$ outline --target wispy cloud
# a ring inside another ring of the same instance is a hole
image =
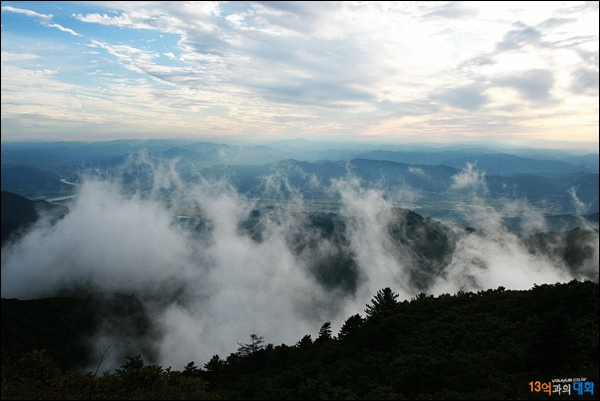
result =
[[[509,126],[514,135],[544,137],[549,127],[568,125],[578,138],[592,140],[597,135],[587,124],[573,126],[573,121],[593,121],[598,65],[597,9],[587,6],[564,7],[559,4],[525,4],[512,8],[501,4],[447,3],[356,3],[340,2],[300,3],[253,2],[149,3],[117,2],[106,8],[99,4],[52,10],[59,18],[30,6],[28,10],[12,5],[3,5],[3,16],[22,15],[47,27],[75,34],[84,33],[79,42],[71,44],[70,57],[90,56],[78,68],[86,68],[89,82],[68,78],[68,68],[55,65],[35,68],[62,71],[51,78],[63,82],[79,82],[82,93],[94,86],[107,88],[114,84],[88,72],[100,70],[114,75],[119,82],[128,82],[127,92],[146,91],[148,84],[156,94],[147,107],[166,107],[165,115],[177,114],[186,133],[226,127],[224,134],[248,132],[269,135],[385,135],[391,137],[417,133],[432,138],[496,135],[506,135]],[[19,28],[3,24],[3,51],[13,54],[39,54],[38,64],[47,65],[48,56],[33,47],[16,50]],[[207,108],[228,110],[228,116],[205,115]],[[91,46],[99,54],[81,53],[81,46]],[[105,91],[104,100],[119,100],[119,92],[111,96]],[[204,110],[194,118],[186,113]],[[223,119],[215,127],[215,118]]]
[[[473,83],[462,87],[445,89],[438,95],[433,96],[433,100],[439,100],[453,107],[457,107],[465,110],[476,111],[488,102],[487,96],[483,93],[486,89],[484,85],[477,83]]]
[[[497,44],[497,48],[502,51],[511,50],[518,50],[527,45],[539,45],[541,41],[541,33],[533,27],[524,26],[508,31],[504,36],[503,40]],[[516,25],[522,25],[521,23]]]
[[[554,77],[552,71],[541,69],[536,69],[499,77],[493,82],[497,85],[511,87],[515,89],[526,99],[534,101],[539,101],[551,99],[551,94],[550,92],[554,84]]]
[[[25,9],[17,8],[10,6],[2,6],[2,11],[11,12],[25,15],[32,18],[38,19],[41,24],[46,27],[55,28],[68,33],[75,36],[82,36],[70,28],[66,28],[59,24],[52,22],[53,15],[42,14],[37,12]]]
[[[475,17],[478,15],[478,11],[474,8],[470,8],[467,4],[459,2],[449,2],[438,5],[434,5],[435,10],[428,13],[423,17],[426,18],[436,17],[444,19],[463,19]]]
[[[581,94],[588,94],[594,96],[598,96],[599,90],[599,76],[598,71],[593,69],[587,68],[579,68],[572,73],[572,82],[570,88],[574,93]]]
[[[2,62],[18,61],[25,60],[30,60],[39,58],[40,56],[33,54],[22,54],[6,52],[2,51],[1,56]]]
[[[31,10],[17,8],[10,6],[2,6],[2,11],[6,11],[25,15],[32,18],[35,18],[41,21],[46,21],[47,23],[52,20],[52,15],[41,14]]]

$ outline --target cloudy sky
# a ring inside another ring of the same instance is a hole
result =
[[[339,138],[396,141],[504,140],[511,143],[549,145],[549,141],[574,142],[597,150],[599,125],[598,2],[358,2],[7,2],[2,2],[2,81],[1,85],[2,141],[29,140],[90,140],[171,137],[279,139],[303,137],[309,139]]]

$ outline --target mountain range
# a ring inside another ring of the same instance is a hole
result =
[[[598,154],[570,154],[563,151],[519,148],[511,149],[448,146],[444,148],[409,145],[381,149],[353,144],[327,144],[318,148],[319,143],[302,140],[292,140],[252,146],[185,140],[120,140],[94,143],[10,143],[2,145],[2,190],[33,199],[63,199],[75,193],[77,183],[84,177],[94,175],[117,177],[132,190],[148,188],[156,178],[157,166],[172,166],[182,180],[190,185],[205,180],[227,181],[238,193],[247,198],[278,201],[294,199],[321,202],[340,200],[340,186],[355,180],[364,188],[382,191],[396,206],[414,209],[424,216],[450,221],[466,226],[474,224],[469,215],[472,209],[485,203],[501,214],[506,226],[518,232],[527,232],[522,228],[528,212],[545,218],[541,229],[557,230],[573,228],[579,224],[580,216],[598,214]],[[329,210],[331,204],[316,204],[316,209]],[[567,219],[551,218],[569,214]]]

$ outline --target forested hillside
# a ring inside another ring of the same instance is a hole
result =
[[[3,247],[9,239],[17,239],[25,230],[36,222],[40,218],[40,214],[51,216],[54,222],[66,213],[66,208],[62,206],[43,201],[34,201],[13,193],[1,191],[1,244]]]
[[[423,293],[401,303],[391,288],[381,289],[366,307],[364,316],[359,314],[349,317],[338,333],[333,333],[329,321],[323,324],[317,338],[306,335],[294,344],[265,344],[262,338],[270,333],[251,334],[248,343],[240,343],[238,350],[225,357],[216,355],[208,361],[199,361],[191,354],[188,366],[168,367],[146,364],[139,355],[131,354],[118,369],[102,366],[103,354],[109,348],[97,349],[87,356],[71,344],[77,343],[76,334],[84,336],[99,315],[118,312],[113,308],[98,309],[94,302],[70,298],[30,301],[2,300],[2,399],[45,399],[190,399],[195,398],[252,399],[536,399],[549,394],[531,391],[530,381],[550,382],[554,379],[579,378],[598,383],[598,283],[573,281],[567,283],[535,286],[528,291],[496,290],[429,296]],[[96,376],[69,370],[75,361],[85,362],[91,357],[105,374]],[[130,313],[143,332],[143,311],[132,308],[118,313]],[[597,398],[597,393],[587,393],[576,398],[583,399]],[[75,317],[80,314],[89,316],[86,321]],[[19,360],[21,352],[28,352]]]

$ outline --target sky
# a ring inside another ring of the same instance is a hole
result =
[[[598,2],[93,2],[6,2],[2,2],[1,61],[1,119],[2,141],[104,140],[126,138],[166,138],[337,139],[400,142],[502,141],[510,144],[546,147],[579,147],[598,152],[599,79]]]

